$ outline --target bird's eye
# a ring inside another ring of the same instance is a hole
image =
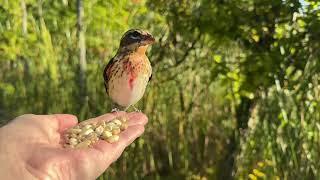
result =
[[[136,32],[134,32],[129,36],[133,39],[140,39],[140,34],[139,33],[135,31]]]

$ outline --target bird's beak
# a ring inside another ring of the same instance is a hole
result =
[[[145,36],[144,34],[143,42],[147,45],[149,45],[155,43],[155,38],[150,34],[146,34]]]

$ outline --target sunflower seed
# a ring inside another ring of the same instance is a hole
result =
[[[114,122],[110,121],[111,122],[107,122],[106,126],[115,127],[117,126]]]
[[[95,133],[100,136],[102,133],[104,129],[104,127],[100,125],[101,126],[99,126],[95,129]]]
[[[123,123],[122,123],[120,127],[121,131],[123,131],[127,129],[128,128],[128,124],[125,122]]]
[[[106,142],[113,143],[118,141],[120,137],[118,135],[114,135],[106,139],[108,141]]]
[[[92,129],[92,125],[90,124],[86,124],[82,129],[82,130],[87,129]]]
[[[81,133],[80,132],[80,136],[84,136],[88,135],[93,132],[94,132],[93,129],[83,129]]]
[[[85,138],[88,140],[90,140],[92,144],[98,141],[99,139],[98,135],[96,133],[92,133],[90,134]]]
[[[112,129],[112,134],[115,135],[119,134],[121,131],[119,127],[116,127]]]
[[[107,124],[103,121],[101,121],[96,124],[97,127],[102,126],[104,129],[106,125]]]
[[[122,116],[118,118],[122,123],[127,122],[127,117],[123,116]]]
[[[111,126],[106,125],[106,128],[105,126],[104,131],[112,131],[113,127]]]
[[[74,133],[70,134],[70,137],[68,138],[77,138],[79,136],[76,134],[72,134]]]
[[[73,129],[69,129],[68,132],[68,133],[75,134],[79,134],[82,130],[78,128],[71,128]]]
[[[116,119],[112,121],[114,122],[113,123],[118,126],[120,126],[122,123],[120,120]]]
[[[74,145],[78,144],[78,140],[75,138],[70,138],[68,141],[70,145]]]
[[[75,148],[83,148],[88,147],[91,143],[91,141],[90,140],[86,140],[76,145]]]
[[[110,131],[104,131],[101,136],[102,138],[102,139],[106,140],[113,135],[112,134]]]

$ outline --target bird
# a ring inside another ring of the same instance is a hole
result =
[[[144,30],[138,29],[130,29],[124,33],[122,37],[116,54],[108,63],[105,67],[103,72],[104,82],[105,89],[107,94],[110,98],[115,106],[112,110],[112,112],[122,110],[126,111],[132,106],[136,111],[140,111],[134,106],[143,96],[145,92],[147,86],[152,77],[152,69],[151,64],[146,54],[147,48],[155,42],[155,38],[148,32]]]

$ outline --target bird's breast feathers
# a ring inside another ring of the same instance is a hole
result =
[[[106,71],[108,77],[109,77],[106,85],[108,88],[108,94],[114,101],[120,105],[125,106],[129,105],[134,104],[142,98],[150,76],[151,76],[152,70],[151,65],[146,55],[136,54],[134,53],[120,59],[115,59],[111,66]]]

